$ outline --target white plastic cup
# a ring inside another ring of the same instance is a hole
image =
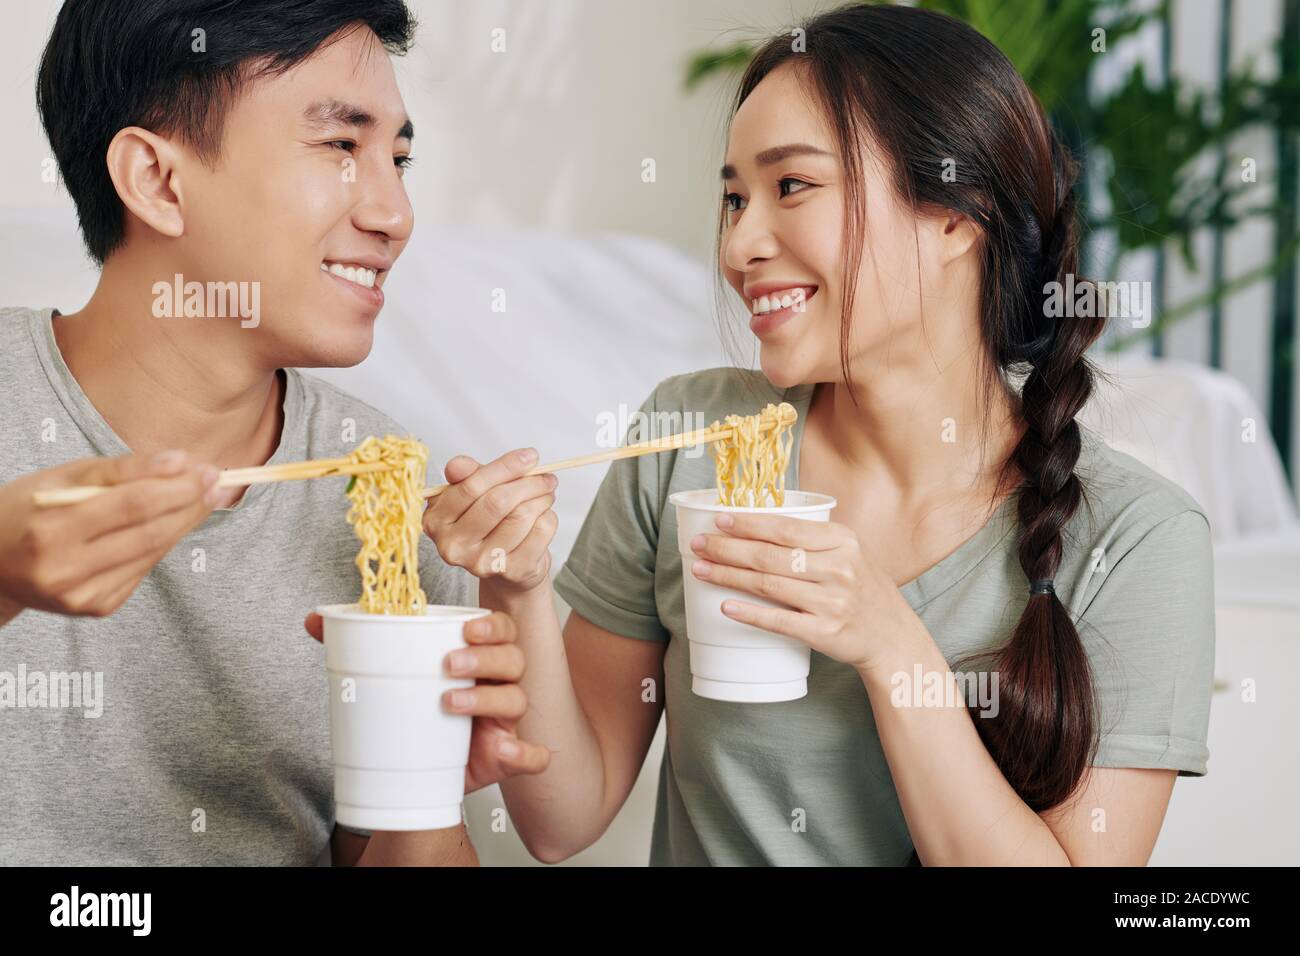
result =
[[[356,604],[320,606],[329,684],[331,733],[335,775],[336,820],[341,824],[371,830],[436,830],[460,824],[473,717],[445,711],[441,698],[448,689],[474,686],[474,679],[446,677],[445,658],[449,652],[467,645],[463,637],[464,623],[490,614],[483,608],[429,605],[424,615],[377,615],[363,612]]]
[[[668,498],[676,508],[679,551],[681,555],[692,689],[697,696],[717,700],[739,702],[781,702],[805,697],[812,653],[807,644],[727,617],[720,609],[724,600],[733,598],[768,607],[785,607],[777,602],[698,579],[690,569],[698,557],[689,544],[698,533],[722,533],[714,523],[719,513],[780,515],[815,521],[828,521],[837,500],[825,494],[786,490],[782,507],[736,507],[717,504],[717,489],[676,492]]]

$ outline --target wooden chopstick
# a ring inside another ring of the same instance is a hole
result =
[[[605,452],[565,459],[539,465],[525,472],[523,476],[542,474],[616,460],[717,441],[731,436],[735,426],[722,426],[716,429],[701,429],[650,441],[635,443]],[[423,489],[421,495],[425,498],[435,497],[449,488],[449,483]],[[773,423],[760,423],[760,431],[772,427]]]
[[[382,462],[354,464],[347,458],[334,459],[322,459],[277,465],[221,470],[216,483],[218,487],[231,487],[291,480],[359,474],[385,470],[390,466]],[[53,507],[78,503],[95,497],[109,490],[109,486],[75,486],[70,488],[38,491],[32,495],[36,507]]]
[[[222,488],[273,482],[360,474],[384,470],[389,466],[382,462],[354,464],[347,458],[313,460],[276,465],[222,470],[216,484]],[[624,446],[604,452],[565,459],[532,467],[525,475],[537,475],[717,441],[731,436],[735,426],[722,426],[716,429],[702,429]],[[62,489],[38,491],[32,495],[36,507],[54,507],[85,501],[109,490],[108,486],[78,486]],[[424,499],[435,497],[451,486],[443,484],[425,488],[420,493]],[[772,427],[772,422],[760,424],[760,431]]]

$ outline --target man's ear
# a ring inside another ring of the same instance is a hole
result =
[[[107,150],[107,167],[117,193],[127,210],[151,228],[166,236],[176,238],[184,235],[183,200],[180,179],[181,154],[170,140],[138,127],[127,127],[117,132]]]

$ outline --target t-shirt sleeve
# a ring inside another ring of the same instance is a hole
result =
[[[659,493],[661,455],[653,454],[612,461],[581,528],[572,551],[555,579],[554,587],[571,608],[599,627],[626,637],[666,642],[670,635],[658,616],[655,591],[655,572],[661,508]],[[661,385],[645,401],[629,427],[625,442],[641,440],[637,421],[654,421]]]
[[[1211,536],[1206,518],[1197,511],[1187,510],[1160,521],[1106,571],[1104,581],[1079,618],[1078,628],[1091,662],[1099,707],[1099,748],[1092,765],[1102,767],[1175,769],[1183,776],[1203,776],[1207,771],[1207,738],[1215,655],[1215,621]]]

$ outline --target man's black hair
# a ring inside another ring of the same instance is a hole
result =
[[[65,0],[41,59],[36,88],[37,105],[65,186],[75,202],[85,243],[92,257],[100,264],[124,241],[124,209],[108,173],[105,154],[112,139],[124,127],[139,126],[161,135],[180,135],[206,162],[219,156],[226,112],[247,83],[254,78],[283,72],[300,63],[346,26],[369,27],[390,54],[405,54],[413,40],[416,23],[403,0]]]

